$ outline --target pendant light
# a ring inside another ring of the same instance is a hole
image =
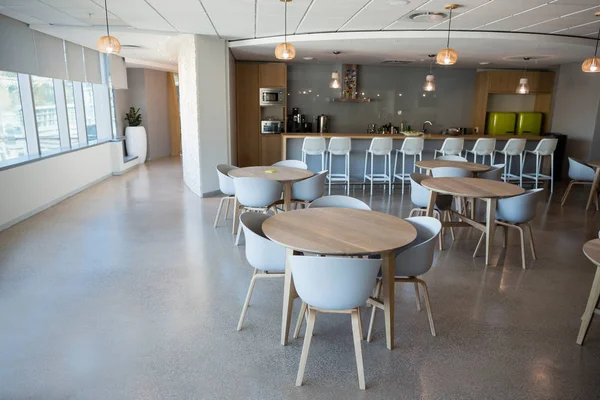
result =
[[[107,35],[99,38],[97,45],[99,51],[110,54],[113,53],[119,53],[121,48],[120,42],[117,38],[110,35],[107,5],[107,0],[105,0],[105,9],[106,27]]]
[[[287,3],[293,0],[281,0],[279,1],[284,2],[285,6],[284,21],[284,42],[277,45],[275,51],[275,55],[277,59],[284,60],[290,60],[295,59],[296,51],[293,45],[287,42]]]
[[[450,10],[449,17],[448,34],[447,43],[447,47],[439,52],[438,51],[437,58],[437,63],[441,65],[453,65],[458,61],[458,56],[456,51],[450,48],[450,35],[452,15],[452,10],[457,8],[460,6],[456,4],[449,4],[445,6],[445,9]]]
[[[340,77],[339,72],[335,71],[331,73],[331,80],[329,84],[329,87],[333,89],[339,89],[341,86]],[[339,51],[334,51],[333,53],[336,57],[336,62],[337,60],[337,55],[341,54],[340,53]]]
[[[586,59],[582,65],[582,71],[588,73],[596,73],[600,72],[600,57],[597,57],[598,53],[598,46],[600,42],[600,30],[599,28],[596,44],[595,52],[594,57]],[[600,17],[600,12],[594,14],[598,17]]]
[[[426,80],[423,87],[423,90],[427,92],[434,92],[435,90],[435,78],[433,74],[432,73],[432,66],[434,61],[434,57],[437,55],[431,54],[429,56],[431,60],[430,65],[430,69],[429,73],[426,77]]]
[[[517,95],[518,94],[529,94],[529,87],[527,75],[527,62],[531,59],[528,57],[524,57],[525,64],[524,77],[520,79],[519,84],[516,90]]]

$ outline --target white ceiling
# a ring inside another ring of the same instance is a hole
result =
[[[108,0],[109,17],[113,32],[123,44],[141,46],[137,49],[123,49],[122,54],[127,59],[139,59],[176,66],[177,51],[175,37],[183,33],[211,35],[234,41],[232,50],[237,58],[273,60],[272,47],[283,33],[283,3],[278,0]],[[511,56],[545,56],[547,65],[580,60],[593,50],[594,41],[582,39],[574,41],[560,37],[549,40],[546,36],[516,35],[525,32],[594,38],[600,27],[600,18],[593,15],[600,10],[600,0],[458,0],[461,7],[453,12],[452,31],[466,31],[453,33],[452,47],[461,55],[460,61],[465,67],[482,60],[509,67],[511,62],[502,59]],[[448,28],[448,19],[438,23],[416,22],[408,18],[413,12],[443,11],[448,0],[412,0],[406,5],[394,5],[389,0],[293,0],[288,6],[288,30],[298,50],[298,59],[307,54],[328,62],[328,52],[339,49],[357,58],[345,60],[360,63],[379,63],[383,58],[420,59],[418,55],[436,51],[445,45],[443,30]],[[104,23],[104,0],[0,0],[0,13],[30,24],[35,29],[94,48]],[[485,34],[485,42],[481,35],[487,31],[513,32],[513,35]]]

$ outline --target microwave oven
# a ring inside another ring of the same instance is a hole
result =
[[[260,88],[260,106],[285,106],[285,102],[286,90],[281,88]]]
[[[281,121],[269,120],[264,120],[262,121],[261,122],[261,133],[264,134],[279,134],[283,132],[283,122]]]

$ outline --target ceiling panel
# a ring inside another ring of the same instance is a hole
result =
[[[220,36],[227,39],[254,38],[255,13],[255,0],[238,0],[234,2],[229,0],[225,2],[222,0],[201,0],[216,29]],[[276,4],[282,4],[277,1]]]
[[[579,26],[579,25],[591,23],[600,22],[600,18],[594,16],[594,11],[600,11],[600,4],[591,10],[565,16],[561,16],[561,18],[556,19],[525,29],[527,31],[532,31],[544,33],[550,33]]]
[[[167,2],[163,0],[146,0],[152,7],[170,23],[176,30],[180,32],[200,34],[211,35],[215,35],[216,33],[208,17],[201,4],[198,0],[170,0]]]
[[[385,28],[409,13],[416,8],[427,3],[429,0],[419,0],[413,1],[409,4],[405,5],[391,5],[385,0],[373,0],[352,18],[340,29],[341,31],[364,30],[380,30]]]
[[[486,26],[486,29],[493,30],[511,31],[522,28],[552,19],[559,18],[563,15],[574,13],[590,7],[585,5],[581,6],[573,5],[563,5],[549,4],[512,17]]]
[[[23,22],[29,24],[45,24],[46,22],[30,16],[23,14],[8,7],[0,6],[0,13],[7,16],[12,18]]]
[[[257,37],[273,36],[278,35],[283,35],[284,31],[284,16],[285,12],[284,3],[268,0],[263,0],[258,2],[257,7],[256,32]],[[287,19],[287,33],[292,35],[299,25],[307,11],[313,2],[312,0],[295,0],[288,4]]]
[[[86,24],[94,26],[105,24],[105,11],[103,7],[90,0],[40,0],[40,1],[73,17]],[[118,18],[113,14],[109,12],[108,15],[111,26],[119,26],[124,27],[128,26],[126,23]]]
[[[164,18],[147,3],[143,0],[108,0],[108,10],[126,23],[138,29],[157,31],[176,31],[174,27],[169,24]]]
[[[506,1],[504,0],[496,0],[486,3],[477,8],[464,13],[452,19],[452,29],[463,30],[468,30],[480,27],[480,29],[488,29],[484,25],[500,19],[509,17],[513,15],[543,4],[547,3],[547,0]]]
[[[336,31],[345,24],[348,20],[365,6],[370,3],[370,0],[314,0],[304,19],[298,28],[296,33],[326,32]]]
[[[39,1],[33,1],[27,0],[19,2],[16,6],[17,1],[9,0],[0,5],[6,5],[8,9],[27,16],[32,17],[38,20],[44,21],[44,23],[62,25],[85,26],[86,24],[72,17],[67,14]]]

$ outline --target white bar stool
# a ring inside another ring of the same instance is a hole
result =
[[[539,180],[549,180],[551,185],[551,193],[553,193],[554,167],[554,152],[557,146],[558,139],[542,139],[533,151],[529,150],[525,150],[525,159],[527,154],[532,154],[536,156],[536,168],[535,173],[526,174],[522,173],[522,177],[534,180],[536,190],[538,187]],[[540,172],[541,168],[541,164],[543,157],[550,156],[550,175],[546,175]]]
[[[406,138],[403,142],[401,149],[396,150],[394,165],[394,183],[396,180],[396,178],[402,181],[402,194],[404,194],[404,184],[406,179],[410,184],[410,174],[405,173],[405,156],[413,156],[413,173],[416,172],[417,155],[420,162],[422,159],[422,154],[424,146],[424,138]],[[401,152],[402,156],[402,173],[400,174],[397,173],[397,166],[398,156]]]
[[[461,155],[464,145],[464,138],[448,138],[444,140],[441,148],[438,150],[436,149],[434,153],[434,158],[437,158],[438,153],[443,156],[448,155]]]
[[[364,172],[363,189],[367,179],[371,182],[370,193],[372,196],[373,192],[373,182],[388,183],[390,192],[389,195],[391,195],[391,186],[392,182],[391,175],[391,153],[393,149],[393,138],[373,138],[369,148],[365,154],[365,163]],[[373,174],[373,160],[375,156],[384,156],[384,171],[380,174]],[[367,174],[367,166],[369,155],[371,155],[371,159],[370,174]]]
[[[326,143],[325,138],[321,137],[306,137],[303,142],[302,151],[302,160],[305,164],[308,155],[321,155],[321,171],[325,170],[325,161]]]
[[[350,163],[351,139],[346,137],[332,137],[330,140],[327,152],[328,153],[329,173],[327,177],[329,194],[331,196],[331,182],[346,182],[346,194],[349,195],[350,189]],[[333,156],[345,156],[345,166],[344,173],[333,173],[332,164]]]
[[[473,154],[474,162],[477,163],[477,157],[480,156],[482,157],[482,164],[485,164],[485,157],[489,156],[490,161],[490,165],[493,164],[492,160],[495,149],[496,143],[496,138],[479,138],[475,143],[472,149],[465,149],[465,158],[468,158],[468,154]]]
[[[495,164],[495,160],[496,154],[500,154],[504,155],[505,161],[505,170],[502,177],[505,182],[512,180],[518,180],[521,187],[522,185],[523,162],[524,160],[523,155],[526,144],[526,139],[509,139],[502,150],[494,150],[492,164]],[[520,156],[519,169],[519,174],[517,175],[512,173],[512,156]]]

